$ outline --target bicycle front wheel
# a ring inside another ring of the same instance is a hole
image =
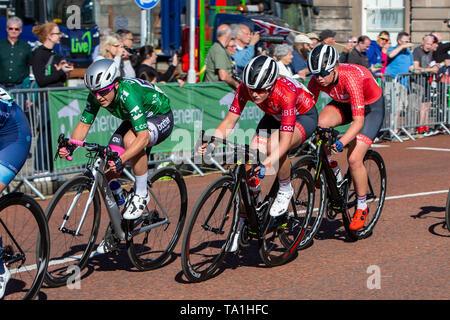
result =
[[[50,253],[50,261],[44,282],[51,287],[57,287],[66,285],[69,277],[85,268],[96,241],[100,222],[101,206],[98,190],[95,189],[92,201],[89,206],[88,203],[93,181],[89,177],[82,175],[67,181],[59,188],[50,202],[45,213],[47,217],[49,226],[51,246]],[[86,211],[86,215],[82,214]]]
[[[4,299],[34,299],[41,287],[45,274],[48,262],[49,248],[49,234],[46,219],[43,211],[39,204],[32,198],[22,193],[17,192],[6,195],[0,199],[0,237],[2,240],[2,259],[11,274],[11,278],[7,284]]]
[[[295,192],[292,198],[286,214],[275,219],[271,217],[268,222],[266,228],[264,238],[260,240],[260,246],[259,253],[264,263],[268,266],[276,266],[284,264],[293,258],[297,252],[297,247],[303,239],[311,221],[314,207],[314,189],[312,176],[308,170],[304,168],[294,168],[291,174],[291,182]]]
[[[357,203],[357,199],[356,190],[350,174],[347,174],[348,180],[345,193],[347,198],[347,208],[343,214],[343,221],[345,229],[349,237],[353,240],[359,240],[369,237],[372,233],[374,228],[380,217],[384,203],[386,192],[386,168],[383,159],[379,153],[373,150],[368,150],[364,158],[364,165],[366,169],[368,178],[368,191],[366,195],[367,199],[368,213],[364,227],[358,230],[350,230],[349,226],[350,226]]]
[[[225,256],[225,250],[227,246],[233,226],[237,220],[237,205],[238,201],[234,201],[228,213],[227,208],[230,202],[234,185],[232,176],[223,176],[214,181],[202,194],[195,205],[187,224],[187,229],[184,235],[181,254],[183,271],[188,280],[194,282],[199,282],[211,278],[221,264]]]
[[[173,251],[181,235],[185,221],[188,201],[186,185],[182,176],[175,168],[162,168],[149,177],[148,182],[149,193],[151,200],[147,205],[147,209],[140,218],[132,222],[132,227],[131,231],[134,236],[127,242],[128,256],[135,267],[142,271],[156,268],[161,266],[169,257]]]

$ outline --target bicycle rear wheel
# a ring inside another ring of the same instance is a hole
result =
[[[141,217],[133,222],[131,232],[136,232],[140,228],[144,228],[150,225],[155,225],[151,229],[134,235],[127,243],[128,254],[130,259],[134,266],[140,270],[150,270],[161,266],[169,257],[173,251],[181,235],[185,221],[188,201],[186,185],[182,176],[175,168],[162,168],[150,176],[148,180],[148,187],[151,200],[147,205],[147,209]]]
[[[3,260],[11,274],[11,278],[7,284],[4,299],[34,299],[41,287],[45,274],[48,262],[49,248],[49,234],[46,219],[43,211],[39,204],[32,198],[22,193],[12,193],[5,196],[0,199],[0,236],[2,240],[2,256]]]
[[[259,252],[262,259],[267,266],[276,266],[284,264],[293,258],[297,252],[297,246],[303,239],[312,219],[314,199],[314,189],[312,176],[308,170],[304,168],[294,168],[291,174],[291,182],[295,191],[286,214],[275,219],[271,218],[268,220],[263,239],[259,240]],[[267,216],[269,210],[267,209]]]
[[[367,197],[368,215],[367,215],[364,227],[358,230],[350,230],[349,226],[352,221],[357,202],[356,190],[353,182],[350,173],[347,173],[348,181],[346,188],[347,208],[343,214],[343,221],[346,232],[352,240],[359,240],[369,237],[372,233],[375,226],[379,219],[384,203],[386,192],[386,170],[384,162],[380,154],[373,150],[368,150],[364,158],[364,165],[366,169],[368,178],[368,190]]]
[[[449,190],[446,204],[445,219],[446,225],[448,230],[450,231],[450,188]]]
[[[326,181],[325,176],[323,170],[318,177],[316,173],[315,166],[314,157],[310,155],[306,155],[301,157],[293,164],[292,168],[306,168],[310,172],[313,179],[313,183],[315,187],[314,202],[314,208],[308,225],[305,230],[305,233],[301,241],[298,246],[299,250],[309,247],[312,243],[315,236],[319,230],[324,214],[326,206],[327,195],[326,190]],[[301,194],[301,190],[294,188],[294,195]],[[301,184],[298,186],[302,186]]]
[[[227,212],[227,207],[231,199],[232,192],[234,185],[232,176],[223,176],[212,182],[202,194],[195,205],[188,222],[186,231],[184,235],[181,255],[183,272],[189,281],[196,282],[203,281],[213,276],[225,257],[225,250],[228,245],[233,226],[237,223],[238,201],[233,202],[229,212]]]
[[[66,285],[68,280],[76,271],[80,271],[85,268],[94,246],[97,236],[100,222],[101,208],[100,197],[97,190],[94,190],[94,194],[93,201],[87,209],[85,218],[78,235],[75,235],[86,207],[92,186],[93,180],[83,175],[74,178],[65,182],[57,191],[47,207],[46,214],[48,221],[51,245],[49,266],[44,280],[47,285],[51,287],[57,287]],[[64,221],[66,222],[63,231],[61,228]],[[69,218],[67,215],[70,212]]]

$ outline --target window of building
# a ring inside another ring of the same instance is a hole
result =
[[[368,36],[372,39],[375,40],[380,32],[384,30],[389,31],[391,39],[394,39],[394,44],[398,33],[404,30],[405,26],[405,5],[404,0],[363,0],[362,29],[362,33]]]

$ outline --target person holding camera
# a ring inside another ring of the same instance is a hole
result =
[[[135,78],[136,77],[136,73],[132,65],[131,61],[131,57],[134,52],[133,45],[134,39],[133,35],[130,30],[123,29],[119,29],[116,33],[118,34],[125,49],[123,53],[122,60],[121,68],[123,71],[123,77],[131,78]]]
[[[260,40],[260,36],[258,32],[252,32],[248,26],[244,24],[240,24],[233,27],[235,35],[234,36],[236,44],[236,52],[231,56],[236,63],[236,71],[241,78],[243,70],[248,63],[255,55],[255,46],[258,42]]]

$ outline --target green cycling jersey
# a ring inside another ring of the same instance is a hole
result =
[[[147,130],[147,118],[155,115],[169,113],[170,109],[169,99],[164,92],[152,84],[142,79],[128,78],[123,78],[119,83],[115,100],[106,108],[109,112],[118,118],[124,120],[130,120],[133,128],[135,132]],[[91,92],[86,100],[86,107],[82,114],[80,121],[85,124],[92,125],[101,106]]]

